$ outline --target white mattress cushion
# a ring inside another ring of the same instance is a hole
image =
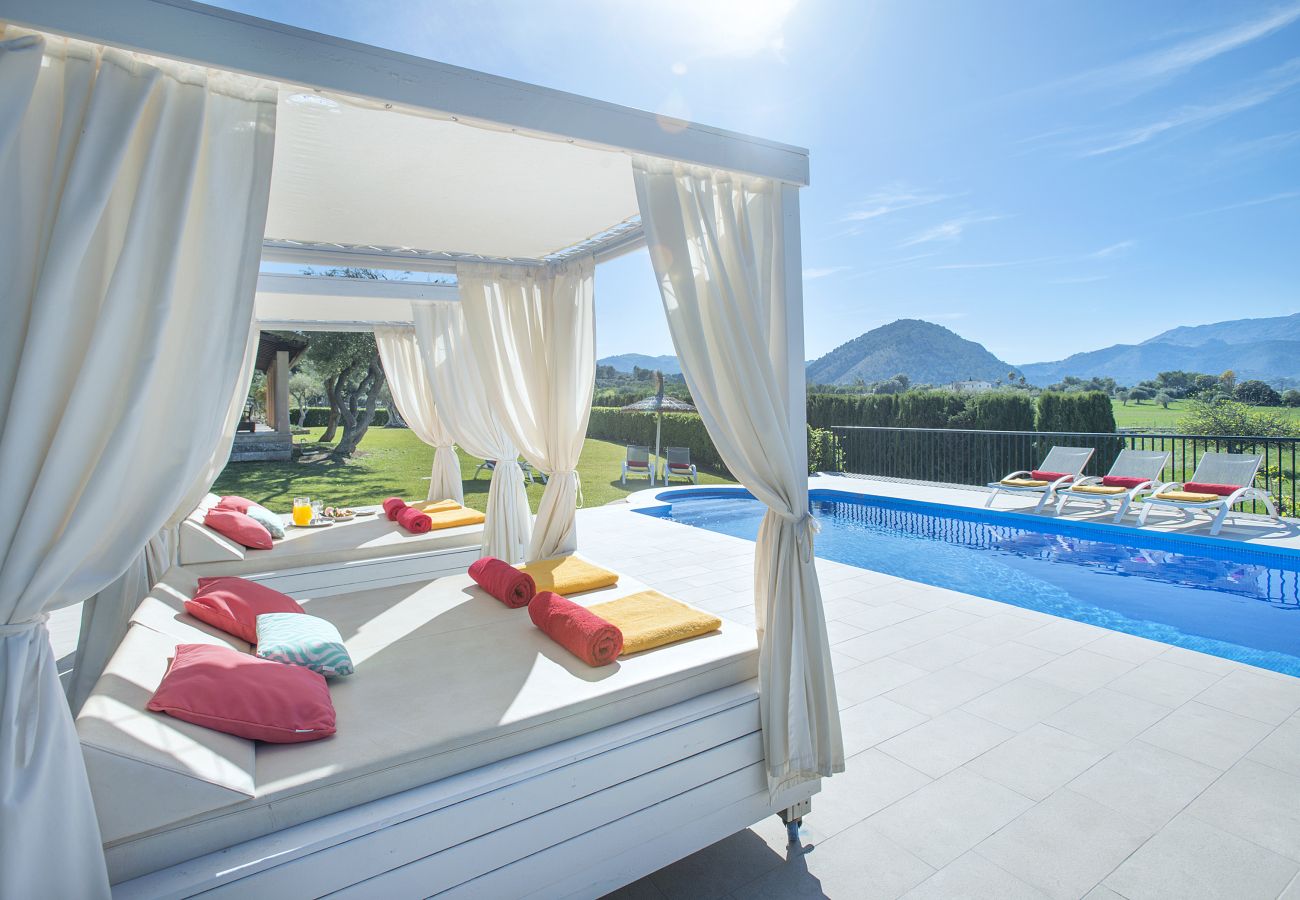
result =
[[[115,882],[262,834],[459,773],[632,718],[752,678],[758,670],[754,631],[726,622],[721,632],[641,654],[601,669],[590,668],[534,629],[525,609],[510,610],[474,586],[467,575],[323,598],[299,597],[306,610],[337,625],[357,666],[355,675],[330,682],[339,731],[328,740],[294,745],[257,745],[256,795],[233,806],[150,830],[142,828],[133,837],[108,848],[110,872]],[[641,590],[645,586],[626,578],[620,585],[573,598],[591,604]]]
[[[245,575],[276,571],[292,568],[346,563],[355,561],[479,545],[482,539],[482,525],[476,525],[436,530],[423,534],[412,534],[380,513],[321,528],[286,528],[286,537],[267,550],[240,549],[239,557],[188,559],[182,553],[181,564],[193,567],[202,575]],[[197,527],[215,535],[209,528]]]
[[[134,834],[228,807],[255,795],[255,744],[251,741],[205,728],[145,709],[147,703],[162,680],[178,640],[133,623],[78,716],[76,726],[81,740],[103,839],[107,845]]]

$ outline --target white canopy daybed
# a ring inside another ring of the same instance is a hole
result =
[[[0,191],[0,269],[11,274],[0,343],[1,463],[12,513],[0,526],[0,896],[106,896],[110,883],[81,745],[137,711],[112,692],[135,661],[154,667],[176,633],[132,617],[149,587],[175,577],[177,528],[218,474],[246,385],[257,323],[344,322],[381,329],[381,349],[421,435],[441,452],[453,441],[497,460],[483,549],[508,558],[542,558],[581,547],[575,524],[576,472],[594,371],[593,266],[648,242],[674,342],[702,417],[729,468],[770,508],[756,544],[757,689],[734,683],[704,695],[663,694],[663,704],[611,704],[589,732],[432,776],[440,780],[377,798],[187,862],[174,845],[159,864],[119,868],[119,892],[154,895],[267,889],[307,859],[322,891],[357,887],[351,853],[373,864],[402,844],[407,861],[382,876],[396,893],[420,892],[419,865],[439,865],[427,830],[398,828],[463,786],[462,800],[580,757],[596,771],[617,751],[637,760],[570,829],[525,859],[494,857],[491,842],[464,846],[476,868],[447,890],[468,895],[521,873],[540,895],[596,895],[779,810],[791,815],[844,761],[807,504],[798,188],[807,181],[807,152],[274,24],[180,0],[0,0]],[[637,788],[659,764],[654,736],[687,727],[694,748],[748,768],[729,754],[740,733],[716,727],[733,694],[750,697],[759,715],[763,778],[709,776],[668,800]],[[43,624],[47,612],[90,598],[81,641],[85,672],[108,666],[74,731]],[[258,292],[259,262],[455,273],[459,289],[385,282],[325,287],[315,278]],[[521,506],[516,451],[550,477],[535,524]],[[544,815],[568,802],[560,778],[526,826],[549,835]],[[168,409],[172,426],[160,436],[138,426],[140,411]],[[132,795],[119,772],[94,794],[102,806]],[[100,809],[99,821],[123,824],[123,809]],[[152,752],[172,746],[165,728]]]

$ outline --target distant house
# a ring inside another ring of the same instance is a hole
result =
[[[948,387],[954,391],[962,393],[976,394],[993,390],[995,387],[994,383],[986,380],[965,380],[952,382]]]

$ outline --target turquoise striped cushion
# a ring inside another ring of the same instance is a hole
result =
[[[327,677],[352,675],[354,667],[340,634],[335,626],[325,620],[302,613],[268,613],[257,616],[257,655],[262,658],[288,664],[302,666]]]

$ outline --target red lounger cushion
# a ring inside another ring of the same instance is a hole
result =
[[[235,542],[249,549],[271,549],[273,545],[272,536],[267,528],[244,513],[218,507],[214,507],[206,513],[203,524]]]
[[[188,722],[249,739],[277,743],[293,743],[320,739],[335,733],[335,713],[325,678],[311,669],[258,658],[227,647],[199,644],[179,644],[168,671],[147,706],[149,710],[168,714]]]
[[[1221,496],[1229,496],[1241,488],[1243,486],[1211,483],[1188,482],[1184,484],[1183,490],[1192,493],[1198,493],[1213,494]]]
[[[680,471],[689,471],[691,467],[691,464],[675,463],[669,463],[669,470]]]
[[[1150,480],[1136,477],[1118,476],[1112,476],[1108,475],[1103,477],[1102,481],[1104,486],[1111,487],[1122,487],[1128,489],[1132,489],[1148,482]]]
[[[252,644],[257,642],[256,620],[258,615],[266,613],[304,613],[303,608],[289,596],[259,583],[232,576],[199,578],[197,591],[193,598],[184,602],[187,612],[208,624]]]
[[[1053,472],[1040,470],[1033,470],[1031,474],[1034,479],[1054,482],[1063,478],[1068,477],[1068,473]]]

